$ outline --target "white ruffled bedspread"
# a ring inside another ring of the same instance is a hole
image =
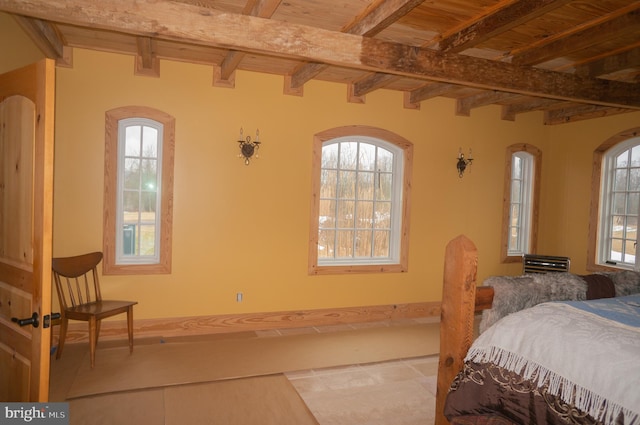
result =
[[[629,296],[582,302],[548,302],[504,317],[480,335],[469,351],[465,360],[480,363],[493,363],[519,374],[541,386],[547,386],[550,393],[573,405],[605,424],[614,424],[622,413],[625,424],[640,425],[640,294]]]

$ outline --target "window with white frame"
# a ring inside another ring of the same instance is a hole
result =
[[[118,149],[118,196],[116,225],[123,232],[116,232],[116,264],[153,264],[159,262],[161,212],[160,207],[161,191],[163,125],[157,121],[144,118],[132,118],[119,120]]]
[[[366,134],[366,128],[359,128],[360,133],[335,137],[318,142],[314,149],[318,163],[314,164],[314,201],[311,225],[310,271],[314,273],[348,271],[395,271],[406,269],[406,235],[403,231],[408,224],[407,211],[408,188],[407,151],[411,152],[411,144],[403,142],[398,144],[381,138],[380,130],[372,132],[374,136]]]
[[[541,156],[540,150],[530,145],[522,144],[518,144],[507,147],[507,155],[503,221],[503,261],[520,261],[523,254],[535,252],[535,248],[537,237],[537,193]]]
[[[104,256],[103,273],[111,274],[169,273],[171,269],[171,240],[174,138],[174,120],[171,116],[149,108],[137,107],[126,107],[108,111],[106,115],[105,175]]]
[[[605,152],[602,161],[602,168],[600,198],[601,211],[599,224],[598,247],[598,264],[606,265],[629,269],[639,269],[636,260],[636,252],[638,237],[637,229],[640,212],[640,137],[634,137],[615,145]]]

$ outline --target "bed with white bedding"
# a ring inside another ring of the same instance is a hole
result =
[[[467,354],[463,369],[456,377],[447,396],[444,413],[448,420],[455,424],[502,423],[537,424],[607,424],[640,425],[640,294],[626,296],[588,301],[547,302],[507,315],[485,330],[474,342]]]

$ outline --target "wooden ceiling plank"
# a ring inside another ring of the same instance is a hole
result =
[[[549,43],[524,51],[512,57],[512,63],[516,65],[535,65],[600,43],[608,39],[615,39],[622,33],[629,31],[629,28],[638,28],[640,25],[640,10],[636,9],[626,14],[620,16],[616,16],[611,19],[606,20],[605,16],[597,21],[604,21],[597,24],[566,36],[557,39]]]
[[[295,59],[322,62],[354,69],[389,73],[407,77],[468,85],[473,87],[618,107],[640,109],[640,85],[595,79],[586,79],[563,73],[521,66],[463,55],[442,53],[400,44],[285,22],[227,13],[178,3],[152,0],[138,0],[134,9],[127,0],[113,0],[97,3],[92,0],[0,0],[0,11],[77,25],[95,27],[139,35],[203,45],[262,53]]]
[[[465,27],[439,41],[439,48],[441,51],[455,53],[460,52],[477,45],[489,39],[562,6],[573,0],[526,0],[524,1],[517,1],[497,10],[490,14],[474,20]]]
[[[640,67],[640,47],[637,47],[618,54],[606,57],[594,62],[578,66],[575,69],[575,74],[582,77],[587,77],[589,78],[604,75],[624,69],[635,67]]]

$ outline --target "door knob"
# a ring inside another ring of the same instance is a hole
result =
[[[56,320],[61,318],[61,313],[57,312],[59,313],[51,313],[51,315],[45,315],[44,317],[43,324],[43,328],[48,328],[51,326],[51,322],[52,320]]]
[[[11,318],[12,322],[16,323],[20,326],[33,325],[36,329],[39,325],[39,317],[37,312],[34,312],[30,318],[22,319],[15,318],[15,317]]]

